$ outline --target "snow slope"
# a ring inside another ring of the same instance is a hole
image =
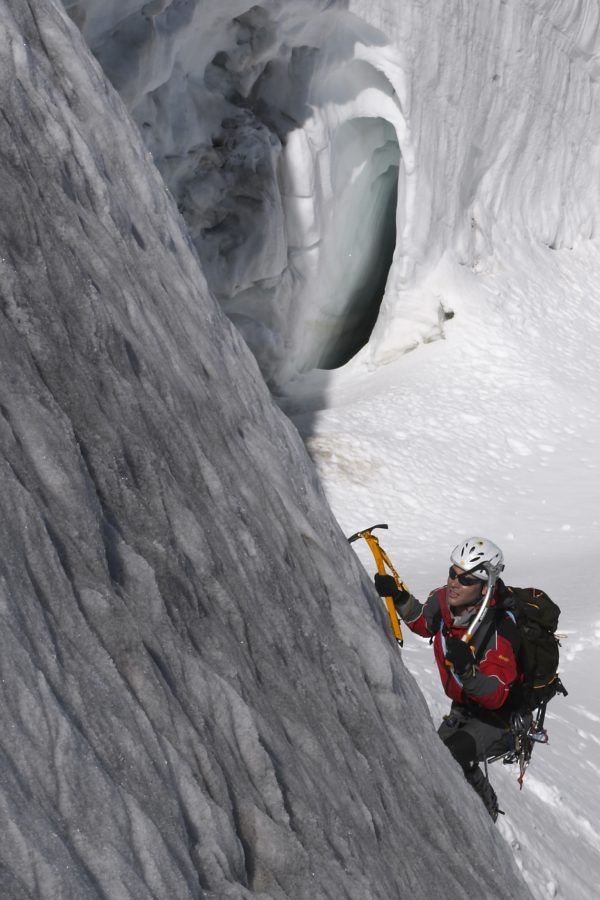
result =
[[[11,900],[193,898],[343,898],[527,896],[509,851],[436,740],[423,700],[383,627],[381,609],[330,512],[298,434],[272,402],[250,352],[211,298],[181,219],[126,111],[63,11],[46,0],[3,0],[0,39],[0,297],[0,463],[3,517],[0,532],[0,775],[0,895]],[[455,854],[457,844],[471,848],[468,856]]]
[[[497,827],[509,843],[533,893],[540,900],[557,897],[573,900],[595,900],[600,876],[600,702],[596,688],[600,677],[600,620],[595,599],[600,538],[600,379],[596,360],[600,339],[600,245],[583,241],[571,250],[550,250],[533,242],[516,247],[508,242],[476,272],[446,257],[431,286],[456,316],[445,325],[445,339],[420,347],[396,362],[369,372],[358,360],[320,386],[314,404],[325,402],[327,408],[299,418],[334,511],[347,534],[377,522],[388,521],[390,532],[380,532],[381,542],[412,589],[420,598],[445,580],[450,549],[469,533],[489,536],[505,550],[507,584],[542,586],[561,606],[561,676],[570,694],[552,701],[547,720],[550,744],[537,748],[521,794],[517,788],[517,771],[494,764],[489,773],[506,814]],[[447,709],[429,646],[409,632],[402,655],[426,697],[436,722]],[[370,574],[374,567],[367,549],[356,548]]]

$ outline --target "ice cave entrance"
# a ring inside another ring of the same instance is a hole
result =
[[[334,369],[349,361],[368,341],[377,319],[396,245],[396,216],[401,155],[394,127],[383,118],[365,118],[350,119],[338,127],[332,140],[331,157],[331,182],[335,201],[325,242],[328,246],[326,258],[330,272],[327,281],[331,290],[331,307],[336,311],[330,321],[331,331],[319,364],[319,368]]]

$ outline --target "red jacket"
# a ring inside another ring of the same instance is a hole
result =
[[[495,608],[497,598],[503,586],[499,579],[490,604],[471,642],[475,647],[476,657],[479,661],[474,673],[461,680],[455,672],[445,664],[445,638],[450,635],[462,638],[467,628],[454,626],[446,597],[446,587],[441,587],[431,592],[424,605],[413,597],[402,608],[402,617],[412,631],[424,637],[433,637],[433,649],[439,672],[445,692],[453,701],[462,705],[477,705],[488,710],[499,710],[508,700],[511,687],[522,680],[517,661],[520,642],[519,633],[512,614],[505,611],[499,613]]]

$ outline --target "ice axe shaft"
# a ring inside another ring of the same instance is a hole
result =
[[[361,538],[366,541],[374,557],[378,573],[382,575],[386,574],[386,565],[400,590],[407,590],[384,549],[380,546],[378,538],[371,533],[376,528],[388,529],[388,524],[381,523],[355,533],[348,538],[348,542],[352,543]],[[403,637],[399,618],[392,597],[384,597],[385,602],[394,636],[399,646],[403,647]]]
[[[469,644],[482,621],[490,602],[498,578],[505,565],[494,566],[489,563],[482,564],[478,564],[464,574],[469,574],[478,569],[482,568],[486,570],[488,576],[488,580],[486,592],[477,614],[464,635],[461,640]]]

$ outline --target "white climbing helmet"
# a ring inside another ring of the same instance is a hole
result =
[[[485,568],[479,569],[474,567],[479,563],[487,563],[499,572],[504,568],[503,561],[503,554],[500,548],[488,539],[480,537],[469,537],[458,544],[452,552],[450,558],[452,563],[482,581],[488,582],[488,572]]]

